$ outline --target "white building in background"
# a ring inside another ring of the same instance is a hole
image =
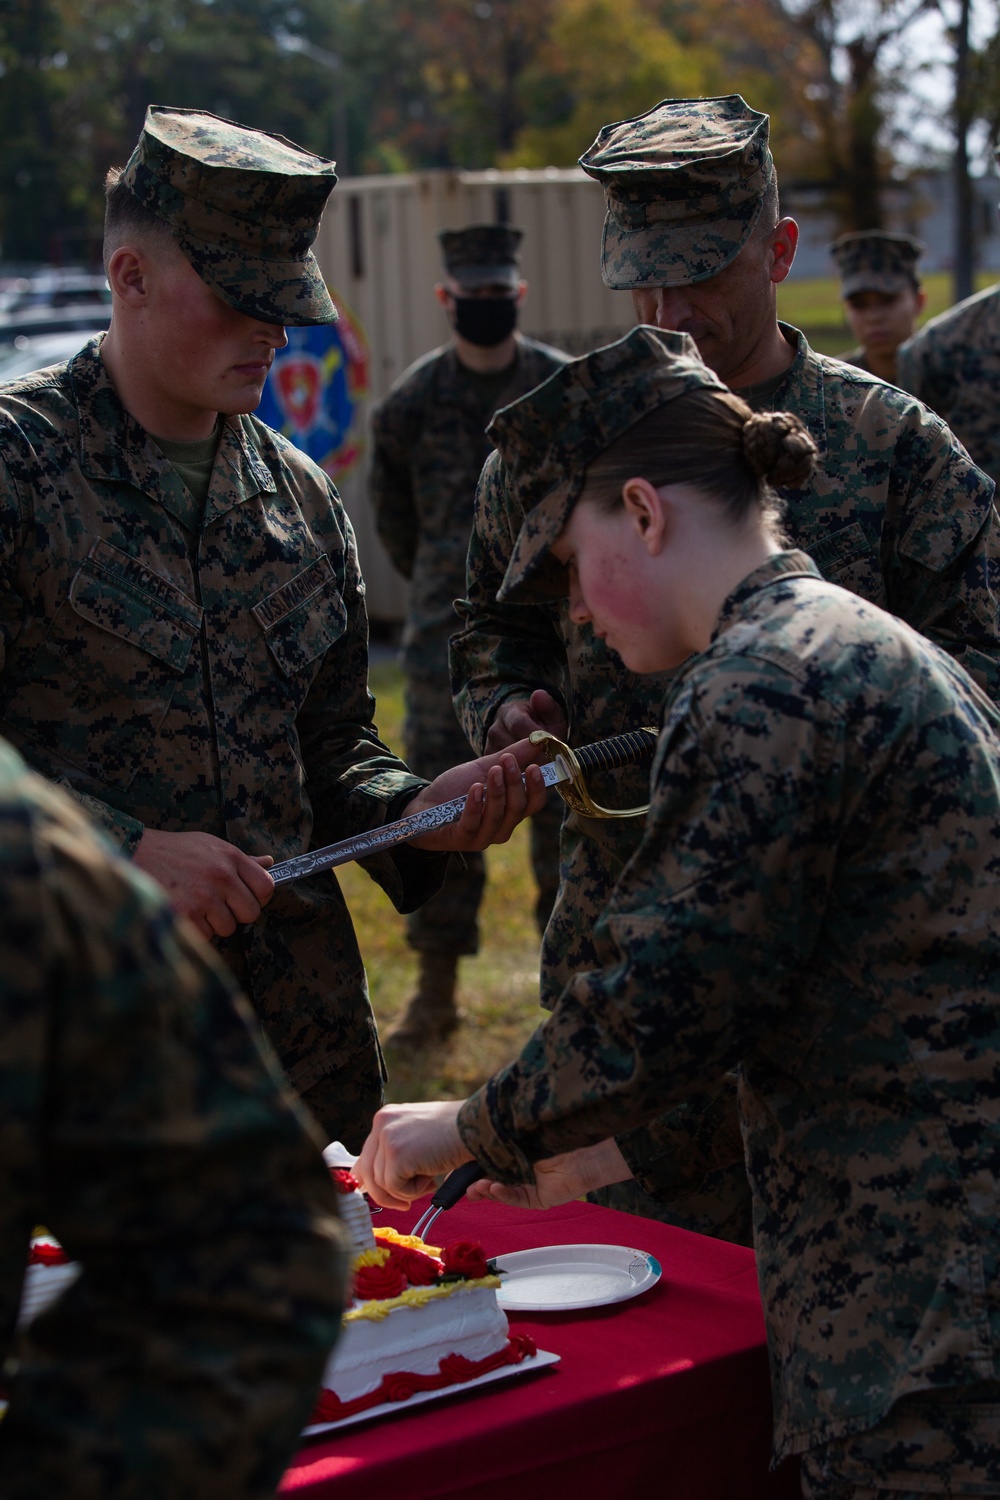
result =
[[[886,229],[916,235],[928,248],[921,265],[925,271],[949,271],[953,264],[954,183],[950,173],[943,171],[918,174],[908,181],[887,187],[882,198],[886,209]],[[835,271],[826,248],[837,232],[836,222],[824,205],[824,189],[792,186],[781,192],[782,210],[798,220],[802,233],[792,275],[802,279],[829,276]],[[1000,270],[1000,177],[993,173],[972,180],[975,197],[976,264],[981,269]]]

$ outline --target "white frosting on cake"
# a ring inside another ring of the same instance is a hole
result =
[[[342,1325],[340,1338],[326,1367],[322,1384],[345,1402],[377,1389],[384,1375],[402,1372],[424,1375],[437,1374],[441,1358],[453,1352],[478,1362],[504,1347],[509,1336],[508,1322],[497,1301],[495,1288],[456,1283],[449,1296],[431,1299],[421,1306],[399,1305],[380,1320],[348,1318]],[[364,1305],[354,1301],[351,1309]]]
[[[375,1247],[375,1239],[372,1227],[372,1218],[363,1194],[359,1191],[338,1194],[338,1209],[341,1220],[349,1234],[351,1239],[351,1254],[357,1255],[364,1251]]]
[[[73,1261],[59,1264],[47,1265],[39,1263],[29,1264],[26,1269],[17,1323],[18,1327],[26,1325],[53,1303],[79,1277],[81,1266]],[[56,1242],[49,1235],[33,1238],[32,1244],[55,1246]]]
[[[491,1277],[489,1284],[474,1280],[412,1289],[383,1301],[354,1299],[346,1309],[338,1342],[327,1364],[321,1384],[346,1403],[377,1390],[386,1374],[438,1375],[442,1358],[454,1353],[476,1363],[504,1349],[509,1337],[509,1324],[496,1299],[497,1280]],[[340,1194],[337,1205],[349,1227],[356,1253],[380,1244],[373,1235],[371,1214],[363,1194]],[[329,1168],[350,1168],[354,1161],[339,1143],[333,1143],[323,1154]],[[439,1252],[417,1240],[397,1236],[400,1242],[436,1257]]]

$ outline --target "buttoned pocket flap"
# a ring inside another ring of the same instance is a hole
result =
[[[253,613],[264,632],[267,644],[275,660],[285,675],[290,677],[305,669],[343,635],[347,624],[347,613],[332,563],[326,553],[278,589],[253,606]]]
[[[169,581],[105,541],[97,541],[71,583],[69,598],[73,609],[80,618],[159,659],[179,673],[183,672],[201,624],[202,610]]]

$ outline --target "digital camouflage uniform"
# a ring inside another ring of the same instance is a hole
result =
[[[0,995],[0,1133],[4,1142],[0,1222],[0,1339],[11,1406],[0,1424],[0,1494],[7,1500],[264,1500],[272,1495],[309,1412],[339,1326],[346,1268],[335,1201],[314,1132],[293,1106],[245,1004],[192,929],[175,921],[154,884],[111,855],[65,796],[26,769],[11,748],[0,745],[0,948],[5,973]],[[31,1234],[42,1223],[55,1234],[83,1272],[54,1307],[17,1334],[14,1329]]]
[[[916,290],[919,286],[918,261],[926,246],[910,235],[870,230],[842,234],[829,247],[829,252],[836,264],[841,283],[841,296],[845,301],[855,295],[873,290],[895,298],[907,289]],[[844,361],[870,372],[870,366],[864,349],[860,346],[837,356]]]
[[[465,569],[478,477],[491,448],[484,431],[495,409],[517,398],[545,379],[566,358],[559,351],[518,335],[516,359],[496,397],[484,403],[481,389],[450,344],[427,355],[405,372],[372,416],[372,462],[370,494],[381,539],[397,570],[411,582],[402,661],[406,678],[405,754],[413,769],[429,779],[469,758],[470,748],[452,704],[448,666],[448,640],[456,625],[454,601],[465,593]],[[478,952],[477,915],[485,882],[485,863],[481,854],[467,854],[450,865],[444,889],[408,918],[408,937],[413,948],[467,954]],[[558,887],[559,808],[554,798],[532,822],[532,852],[544,927]]]
[[[367,682],[367,623],[353,535],[333,484],[309,459],[251,415],[225,419],[206,504],[200,507],[153,440],[124,409],[107,375],[95,340],[66,365],[28,376],[0,390],[0,726],[34,767],[75,794],[124,853],[133,854],[145,829],[210,832],[248,853],[270,853],[278,860],[391,820],[423,784],[378,740]],[[256,1008],[294,1087],[303,1093],[328,1132],[359,1148],[382,1094],[381,1064],[362,962],[336,877],[329,873],[279,888],[259,919],[217,945]],[[313,198],[303,204],[284,177],[292,148],[274,147],[277,166],[256,170],[270,138],[203,116],[153,112],[128,169],[142,196],[174,214],[182,249],[189,249],[184,214],[224,234],[229,208],[246,192],[259,234],[266,232],[268,194],[282,212],[311,212],[309,237],[302,222],[280,220],[297,253],[313,236],[330,177],[313,178]],[[259,293],[262,317],[287,309],[306,322],[333,310],[325,290],[299,309],[309,276],[275,292],[267,269],[234,293],[224,279],[255,263],[245,255],[237,268],[211,261],[206,275],[245,310]],[[403,911],[440,885],[445,859],[404,847],[365,865]],[[223,155],[232,131],[238,161],[222,183],[188,154]]]
[[[710,647],[681,668],[666,705],[645,835],[596,929],[597,971],[578,975],[523,1053],[463,1106],[459,1126],[469,1149],[498,1180],[530,1181],[532,1161],[616,1135],[628,1155],[628,1129],[694,1092],[709,1091],[737,1063],[740,1112],[753,1197],[755,1247],[773,1371],[776,1457],[817,1447],[876,1425],[899,1399],[925,1389],[971,1386],[1000,1377],[1000,1283],[997,1163],[1000,1158],[1000,714],[948,655],[887,614],[822,580],[805,554],[786,551],[746,578],[725,603]],[[979,1471],[996,1463],[996,1384],[975,1436]]]
[[[863,372],[813,352],[802,333],[784,326],[797,355],[782,380],[759,404],[799,415],[820,447],[817,469],[805,487],[781,491],[790,543],[811,553],[824,576],[895,613],[954,653],[993,697],[1000,696],[1000,634],[988,570],[1000,547],[990,481],[976,468],[945,426],[917,402]],[[767,120],[735,97],[719,101],[681,101],[634,124],[606,127],[582,161],[587,170],[608,166],[603,268],[606,282],[622,289],[639,273],[652,284],[707,276],[706,267],[738,253],[758,219],[759,205],[740,196],[747,181],[759,197],[768,182]],[[458,606],[464,625],[452,642],[452,679],[459,715],[473,746],[481,746],[502,702],[544,687],[566,707],[572,743],[582,743],[657,722],[669,677],[632,675],[589,627],[572,624],[565,601],[497,602],[523,515],[495,453],[481,476],[468,563],[466,600]],[[747,1244],[750,1236],[749,1207],[730,1083],[703,1111],[680,1110],[647,1131],[648,1160],[658,1163],[657,1201],[636,1196],[633,1185],[603,1191],[603,1201]],[[595,964],[593,926],[643,833],[636,821],[592,823],[570,812],[563,823],[561,887],[542,951],[542,1003],[552,1006],[572,974]],[[655,141],[689,132],[698,140],[702,110],[708,110],[714,150],[685,173]],[[647,800],[644,776],[638,770],[595,779],[594,794],[602,802],[628,807]],[[736,215],[729,229],[716,213]]]
[[[724,601],[708,647],[680,667],[664,706],[645,833],[596,927],[594,969],[571,978],[553,1012],[520,1054],[465,1103],[457,1121],[464,1143],[494,1179],[530,1183],[533,1162],[616,1136],[635,1173],[657,1191],[629,1132],[673,1102],[715,1094],[721,1079],[735,1076],[754,1214],[754,1239],[772,1363],[776,1458],[818,1449],[812,1476],[849,1471],[850,1447],[872,1457],[869,1484],[963,1493],[1000,1493],[995,1423],[1000,1407],[1000,1197],[997,1192],[1000,1128],[1000,713],[948,654],[884,611],[825,581],[805,553],[785,550],[758,566]],[[698,386],[722,388],[686,336],[642,328],[571,366],[493,422],[492,433],[526,513],[503,586],[511,602],[557,592],[566,575],[549,555],[596,456],[639,421]],[[903,1402],[925,1391],[940,1398],[918,1431]],[[940,1471],[950,1444],[957,1470]]]
[[[1000,482],[1000,283],[963,301],[926,323],[897,353],[898,382],[946,419],[979,466]]]

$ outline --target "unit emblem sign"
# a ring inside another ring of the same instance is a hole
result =
[[[367,343],[358,323],[331,288],[339,316],[337,324],[287,328],[288,345],[276,353],[256,415],[302,449],[335,480],[340,480],[356,466],[362,454],[361,401],[369,394],[369,359]]]

